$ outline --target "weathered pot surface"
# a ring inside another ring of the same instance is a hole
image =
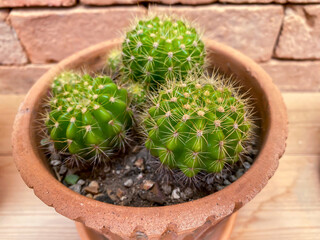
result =
[[[260,130],[261,142],[260,152],[251,168],[239,179],[227,187],[220,191],[195,201],[175,205],[160,207],[129,207],[112,205],[91,199],[74,192],[56,180],[51,172],[44,154],[39,147],[39,141],[35,129],[36,121],[40,108],[41,101],[46,94],[54,77],[63,70],[70,69],[83,69],[96,70],[102,67],[107,53],[112,49],[120,46],[121,39],[101,43],[73,55],[62,61],[42,76],[31,89],[20,107],[14,123],[14,130],[12,139],[14,160],[23,179],[29,187],[34,189],[35,194],[46,204],[55,208],[57,212],[73,220],[78,221],[112,239],[117,239],[141,236],[146,236],[150,239],[157,239],[169,233],[179,239],[203,239],[199,234],[204,232],[236,211],[252,199],[267,183],[277,168],[279,159],[284,153],[287,134],[287,120],[286,109],[280,93],[273,83],[270,77],[253,61],[237,51],[211,40],[205,40],[210,64],[226,74],[233,74],[240,82],[244,89],[249,91],[255,101],[255,105],[261,126]]]
[[[228,240],[231,234],[236,220],[237,212],[229,216],[224,219],[217,224],[213,225],[209,222],[205,225],[202,226],[202,229],[198,229],[196,233],[191,238],[189,234],[188,240],[195,238],[203,240]],[[87,227],[81,222],[76,222],[76,227],[80,236],[81,240],[106,240],[108,239],[96,231],[92,229]],[[177,233],[173,231],[169,228],[165,233],[161,235],[160,240],[168,240],[177,239]],[[180,235],[180,240],[184,238]]]

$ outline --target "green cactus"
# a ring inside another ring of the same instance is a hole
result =
[[[125,85],[132,100],[132,103],[136,106],[143,105],[141,104],[145,103],[146,97],[146,91],[143,85],[142,85],[138,83],[130,82]]]
[[[123,71],[126,79],[136,81],[152,88],[157,88],[158,84],[163,84],[167,80],[172,80],[178,78],[184,78],[190,70],[196,67],[201,67],[204,63],[205,54],[204,45],[199,36],[195,28],[191,27],[181,20],[174,19],[167,17],[155,17],[152,19],[138,22],[137,26],[131,31],[127,32],[125,40],[122,45],[122,55]]]
[[[251,139],[253,122],[252,119],[251,108],[238,92],[229,84],[224,84],[220,81],[216,81],[215,77],[209,78],[204,76],[200,78],[193,76],[189,76],[186,81],[172,82],[166,86],[156,95],[151,100],[151,106],[145,113],[143,117],[147,137],[145,145],[150,150],[151,154],[159,158],[162,163],[172,169],[178,168],[188,177],[193,177],[201,170],[210,173],[221,172],[226,165],[235,163],[239,158],[241,153],[245,151],[246,142]]]
[[[113,49],[108,55],[107,58],[106,65],[111,71],[113,73],[117,72],[120,68],[121,62],[121,51],[117,49]]]
[[[47,113],[46,124],[50,138],[54,143],[55,149],[61,153],[79,157],[86,160],[108,159],[110,154],[115,151],[121,149],[125,146],[126,134],[132,123],[127,92],[124,88],[119,88],[113,82],[110,77],[104,76],[94,78],[88,75],[80,76],[71,72],[65,72],[55,78],[52,87],[52,96],[49,100],[50,111]]]

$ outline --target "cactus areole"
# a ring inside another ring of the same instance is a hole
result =
[[[175,82],[164,88],[159,94],[153,97],[151,106],[145,115],[144,121],[147,133],[146,147],[150,150],[153,155],[159,158],[162,163],[170,168],[179,168],[186,176],[191,177],[195,176],[199,171],[203,170],[209,173],[214,172],[220,172],[228,164],[232,164],[238,160],[244,149],[246,141],[250,140],[252,133],[252,117],[250,113],[250,108],[238,92],[231,86],[223,83],[212,78],[198,79],[196,80],[191,78],[183,82]]]
[[[131,111],[129,107],[128,99],[126,90],[122,88],[118,88],[116,84],[107,76],[93,78],[88,75],[80,76],[76,74],[66,72],[56,77],[52,85],[52,96],[49,100],[50,111],[46,115],[46,125],[51,139],[54,143],[55,149],[59,152],[73,155],[86,160],[95,159],[107,159],[113,151],[124,147],[127,129],[131,126]]]
[[[140,21],[132,31],[127,32],[125,41],[122,43],[123,53],[122,59],[123,65],[123,70],[126,78],[146,84],[152,88],[156,88],[158,83],[163,84],[167,80],[172,80],[178,77],[183,78],[189,71],[195,67],[199,67],[203,65],[205,55],[204,44],[201,39],[195,28],[189,26],[181,20],[177,20],[167,17],[160,18],[156,17],[150,20]]]

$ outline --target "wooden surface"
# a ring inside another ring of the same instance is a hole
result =
[[[284,93],[284,98],[287,105],[289,116],[289,138],[287,142],[287,150],[285,156],[281,159],[279,169],[269,183],[257,197],[240,210],[231,238],[233,240],[267,240],[274,239],[281,240],[286,239],[295,240],[320,240],[320,234],[320,114],[320,93]],[[0,95],[0,221],[0,240],[16,239],[51,240],[72,240],[79,239],[73,222],[56,213],[53,209],[48,207],[33,195],[32,190],[28,189],[21,179],[12,161],[10,137],[13,119],[16,111],[23,97],[14,95]]]

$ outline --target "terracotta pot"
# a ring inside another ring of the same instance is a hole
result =
[[[270,77],[253,61],[237,51],[219,43],[209,40],[205,40],[209,53],[210,63],[226,74],[232,74],[238,78],[244,89],[249,91],[255,101],[255,106],[261,126],[260,130],[261,144],[260,151],[252,167],[239,179],[221,191],[195,201],[164,207],[144,207],[146,208],[117,206],[90,199],[74,192],[56,180],[49,167],[47,159],[39,147],[39,141],[35,129],[42,99],[46,93],[54,76],[66,69],[85,69],[89,71],[95,71],[103,66],[106,54],[112,49],[120,46],[121,40],[102,42],[73,55],[62,61],[42,76],[31,89],[21,105],[15,120],[12,142],[14,159],[18,169],[24,181],[44,203],[55,208],[57,212],[73,220],[80,222],[112,239],[124,239],[140,237],[147,237],[151,239],[165,238],[174,239],[204,239],[210,232],[214,232],[215,226],[251,200],[267,183],[277,168],[279,159],[284,153],[287,134],[287,119],[285,106],[280,93],[273,83]]]

